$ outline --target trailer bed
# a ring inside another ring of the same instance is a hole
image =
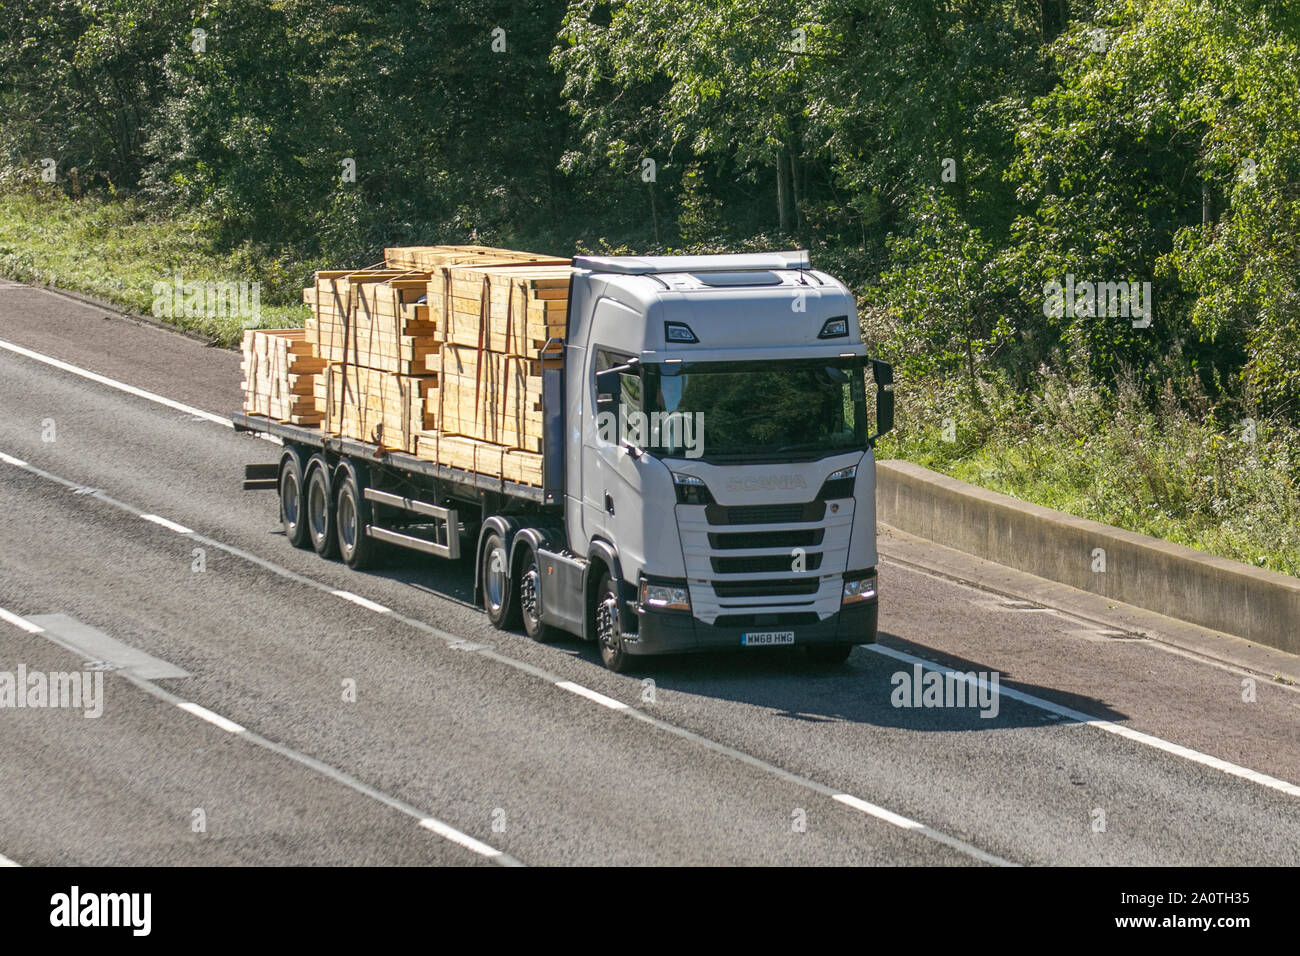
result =
[[[398,471],[428,477],[445,483],[463,493],[489,492],[538,505],[547,504],[543,489],[506,480],[502,477],[475,473],[396,451],[389,451],[375,444],[351,438],[327,435],[317,427],[278,422],[264,416],[237,412],[230,417],[237,431],[267,434],[295,444],[307,446],[375,464]]]

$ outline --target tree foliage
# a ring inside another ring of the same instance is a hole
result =
[[[823,265],[849,279],[892,331],[880,345],[914,373],[959,376],[974,396],[992,379],[1027,389],[1045,364],[1106,386],[1136,377],[1152,404],[1164,391],[1300,421],[1300,31],[1299,0],[859,0],[412,0],[352,5],[316,0],[7,0],[0,8],[0,165],[30,170],[52,156],[68,190],[99,186],[198,214],[218,241],[293,250],[301,261],[357,262],[396,242],[479,241],[544,247],[731,248],[808,244]],[[1151,283],[1153,314],[1148,328],[1108,314],[1050,314],[1044,287],[1069,275],[1080,281]]]

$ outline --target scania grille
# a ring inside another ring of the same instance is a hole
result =
[[[716,573],[725,574],[787,572],[792,570],[793,561],[790,555],[786,554],[745,557],[724,556],[720,557],[716,556],[711,557],[712,568]],[[821,567],[823,555],[819,553],[806,553],[801,559],[806,570],[815,571]]]
[[[816,546],[822,543],[825,532],[824,527],[786,531],[709,533],[708,537],[711,548],[718,550],[726,550],[805,547]]]
[[[848,566],[854,510],[854,500],[758,503],[697,505],[679,503],[675,508],[694,617],[704,622],[750,627],[790,627],[822,620],[840,609],[843,589],[842,573]]]
[[[729,581],[715,580],[711,582],[714,591],[719,598],[730,598],[807,595],[816,594],[820,585],[818,577],[800,579],[776,579]]]
[[[711,504],[706,507],[706,518],[710,525],[784,524],[822,521],[825,513],[825,502],[820,499],[804,504],[789,504],[726,506]]]

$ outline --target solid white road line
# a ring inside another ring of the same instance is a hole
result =
[[[331,593],[335,596],[351,602],[376,613],[385,614],[391,613],[391,609],[351,592],[343,590],[332,590]]]
[[[572,682],[565,680],[556,682],[556,686],[576,694],[613,710],[627,710],[629,705]]]
[[[421,827],[503,866],[523,866],[521,862],[400,800],[375,789],[348,774],[318,760],[248,730],[240,724],[195,703],[184,700],[152,683],[124,670],[120,676],[147,693],[246,741],[306,767],[406,815],[415,819]],[[39,633],[43,629],[0,607],[0,618],[31,633]],[[0,855],[0,866],[7,862],[17,866]]]
[[[233,429],[234,425],[230,419],[119,381],[0,339],[0,348],[68,373],[187,414],[203,420]],[[281,440],[275,436],[259,434],[259,437],[277,444],[282,444]]]
[[[169,520],[153,514],[142,514],[140,517],[145,520],[156,524],[182,535],[193,534],[192,530]]]
[[[503,854],[498,850],[434,818],[427,817],[419,821],[420,826],[471,851],[490,859],[500,858]]]
[[[237,723],[195,703],[186,701],[178,703],[179,708],[199,718],[208,722],[229,733],[237,735],[245,733],[247,729]]]
[[[230,428],[234,427],[230,420],[194,407],[81,368],[6,341],[0,340],[0,348],[94,382],[199,418]]]
[[[1142,642],[1144,647],[1183,658],[1230,673],[1267,682],[1271,688],[1300,695],[1300,686],[1274,680],[1274,674],[1266,669],[1251,670],[1238,664],[1170,643],[1160,637],[1140,632],[1135,639],[1129,639],[1128,644]],[[884,561],[904,570],[969,591],[984,598],[995,594],[1003,600],[1022,600],[993,587],[975,584],[957,577],[941,573],[908,560],[893,556],[882,550]],[[1110,625],[1083,615],[1053,608],[1057,617],[1082,625],[1081,630],[1069,633],[1088,640],[1106,642],[1105,634],[1123,637],[1135,632],[1110,630]],[[1154,616],[1156,612],[1145,612]]]
[[[848,794],[836,794],[831,798],[846,805],[892,824],[892,825],[906,829],[925,829],[924,825]]]
[[[3,620],[29,633],[38,634],[43,633],[43,628],[0,607],[0,620]]]
[[[20,864],[5,856],[0,853],[0,867],[20,867]]]
[[[1241,778],[1292,796],[1300,797],[1300,786],[1195,750],[1162,739],[1113,722],[1097,718],[1087,714],[999,684],[998,696],[1012,699],[1067,719],[1075,723],[1092,727],[1227,774]],[[868,651],[945,674],[962,675],[966,673],[883,645],[865,645]],[[972,682],[985,690],[991,690],[986,681],[977,677]],[[971,678],[960,677],[968,683],[972,683]]]

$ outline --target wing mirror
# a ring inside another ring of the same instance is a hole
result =
[[[877,423],[877,433],[871,438],[872,442],[891,431],[894,426],[894,415],[895,409],[893,387],[894,382],[892,366],[886,362],[872,359],[873,378],[877,387],[876,405]]]

